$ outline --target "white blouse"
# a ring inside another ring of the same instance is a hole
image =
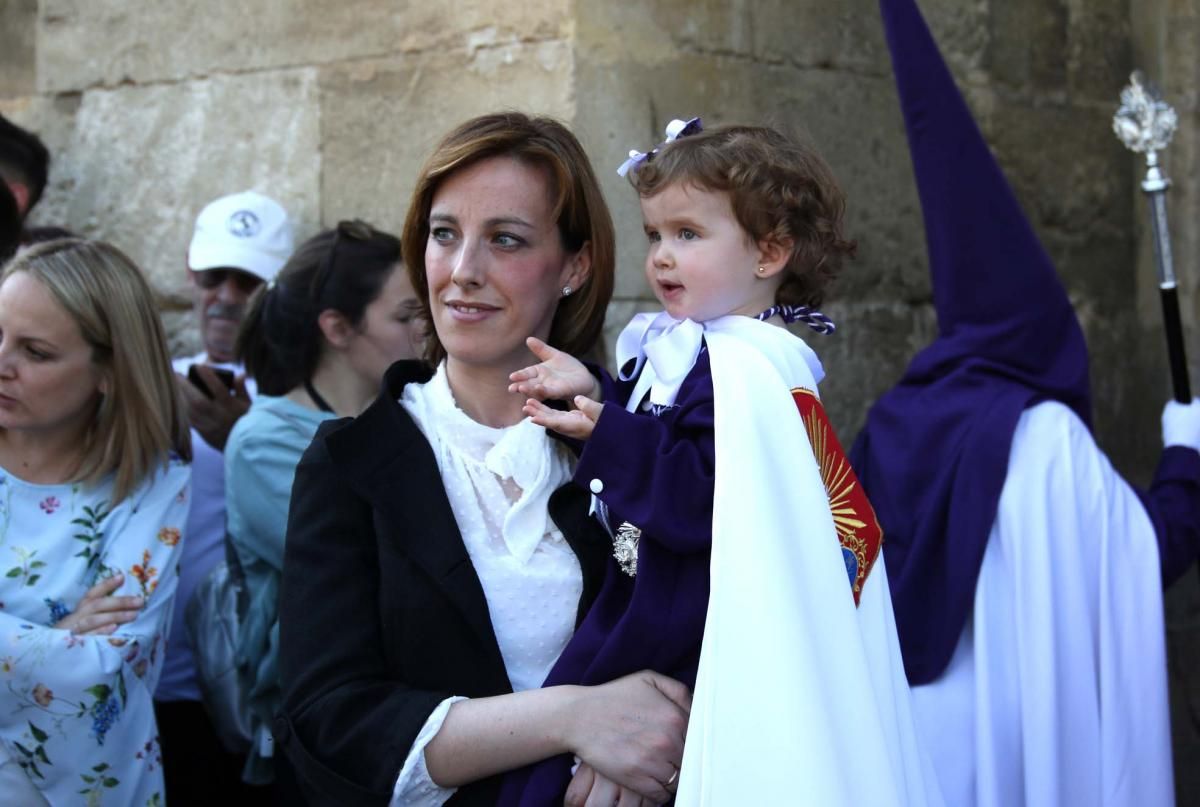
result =
[[[407,385],[400,400],[430,443],[461,535],[486,597],[493,628],[514,692],[539,687],[574,632],[577,607],[582,593],[582,571],[576,556],[548,513],[549,496],[572,477],[573,459],[569,451],[528,418],[510,427],[492,428],[475,422],[458,407],[450,390],[443,362],[429,383]],[[433,783],[424,764],[424,748],[438,732],[455,697],[442,702],[426,722],[413,745],[396,782],[391,804],[418,807],[439,807],[454,794],[455,788],[442,788]]]

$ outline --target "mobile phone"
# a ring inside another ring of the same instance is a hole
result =
[[[187,377],[191,384],[204,394],[207,398],[212,398],[212,394],[209,388],[197,372],[198,364],[193,364],[188,367]],[[227,389],[233,390],[235,383],[235,373],[227,369],[208,366],[212,370]]]

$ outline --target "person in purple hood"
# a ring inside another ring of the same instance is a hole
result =
[[[826,163],[811,149],[765,126],[727,126],[705,132],[697,120],[671,122],[667,142],[648,155],[635,153],[623,167],[639,194],[648,246],[645,274],[664,312],[637,315],[617,340],[619,378],[595,377],[580,361],[533,338],[528,346],[543,362],[513,373],[511,391],[531,395],[524,412],[582,448],[573,479],[594,495],[593,508],[614,536],[614,556],[597,599],[545,684],[598,684],[639,669],[650,668],[695,687],[684,756],[663,786],[682,804],[788,804],[799,781],[812,804],[928,804],[904,678],[881,564],[874,566],[882,536],[824,415],[816,386],[825,373],[812,349],[782,326],[799,320],[826,334],[833,324],[813,309],[854,245],[841,234],[845,199]],[[509,775],[500,804],[545,805],[567,803],[646,804],[582,763],[571,779],[571,758],[561,756]],[[872,758],[879,776],[847,780],[837,763],[852,753]],[[554,410],[543,399],[567,400],[574,408]],[[836,697],[842,689],[863,695],[848,702]]]
[[[1116,473],[1092,436],[1087,347],[1064,288],[976,126],[913,0],[880,0],[924,216],[939,335],[911,363],[899,383],[874,405],[850,455],[888,537],[886,560],[903,654],[919,727],[947,803],[959,805],[1084,805],[1171,804],[1173,797],[1161,586],[1183,572],[1200,544],[1200,404],[1169,404],[1163,416],[1164,452],[1150,491],[1136,491]]]

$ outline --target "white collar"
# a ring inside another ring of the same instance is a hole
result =
[[[683,380],[694,365],[702,346],[706,333],[728,333],[759,343],[783,340],[789,343],[800,342],[804,360],[818,384],[825,374],[819,360],[803,340],[786,330],[750,317],[729,315],[698,323],[690,319],[676,320],[663,310],[658,313],[643,313],[635,315],[619,335],[616,348],[619,377],[625,381],[638,378],[626,409],[634,411],[648,391],[650,403],[656,406],[668,406],[674,403]],[[634,366],[626,373],[625,367],[631,360]]]

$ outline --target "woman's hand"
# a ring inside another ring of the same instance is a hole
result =
[[[136,620],[146,601],[140,596],[109,596],[124,583],[124,575],[118,574],[100,581],[87,591],[73,612],[56,623],[53,627],[70,631],[77,635],[111,635],[119,626]]]
[[[576,408],[570,411],[562,411],[551,408],[539,401],[532,398],[528,399],[523,408],[523,413],[535,423],[571,438],[582,440],[589,439],[603,410],[603,404],[580,395],[575,398],[573,402]]]
[[[564,802],[565,807],[645,807],[653,807],[659,803],[645,798],[633,791],[623,788],[599,774],[586,763],[580,763],[576,772],[566,792]],[[673,785],[668,790],[674,791]]]
[[[667,803],[672,797],[683,753],[684,740],[691,706],[691,694],[686,686],[665,676],[648,671],[642,671],[603,685],[582,688],[577,707],[573,711],[568,742],[574,753],[600,777],[631,791],[654,804]],[[620,801],[622,805],[636,802]]]
[[[527,346],[541,362],[510,374],[509,392],[520,393],[538,400],[570,400],[576,396],[583,395],[598,400],[602,394],[598,382],[581,362],[569,354],[558,350],[534,337],[529,337],[526,341]]]

